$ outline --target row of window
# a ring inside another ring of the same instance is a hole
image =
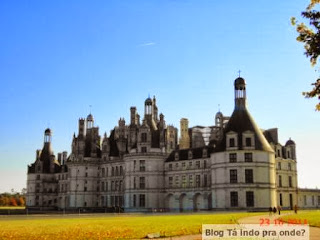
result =
[[[293,187],[292,180],[292,176],[288,176],[288,187]],[[278,180],[278,185],[279,187],[283,187],[282,181],[282,177],[280,174],[278,177],[279,182]]]
[[[207,150],[205,147],[202,152],[202,156],[203,158],[207,157]],[[189,150],[188,155],[188,159],[190,159],[188,160],[193,159],[193,154],[191,150]],[[179,152],[176,152],[175,155],[175,161],[178,161],[179,159]]]
[[[146,170],[145,161],[146,160],[139,160],[139,166],[137,166],[137,162],[135,159],[134,162],[133,170],[136,171],[144,172]]]
[[[188,163],[186,162],[182,162],[181,165],[182,170],[193,169],[200,169],[201,167],[205,169],[206,167],[207,169],[207,162],[208,161],[204,160],[202,166],[201,165],[201,161],[197,161],[193,162],[194,161],[189,161]],[[170,163],[168,166],[168,169],[171,170],[181,170],[179,169],[180,165],[179,163],[175,163],[175,164]],[[175,168],[172,167],[175,166]]]
[[[314,207],[315,203],[315,196],[311,196],[311,203]],[[304,204],[306,207],[307,203],[307,195],[304,195]],[[316,205],[320,206],[320,196],[317,196],[318,204]]]
[[[254,182],[253,173],[253,169],[245,169],[245,183],[252,183]],[[237,169],[231,169],[230,172],[230,183],[238,183],[238,173]]]
[[[238,192],[234,191],[233,191],[231,192],[230,193],[230,206],[233,207],[238,207],[239,205],[238,196]],[[254,192],[252,191],[247,191],[246,194],[246,206],[249,207],[254,207]]]
[[[245,137],[245,142],[243,143],[245,143],[244,147],[252,147],[253,145],[253,137]],[[235,137],[231,137],[229,138],[228,147],[237,147],[237,142]]]
[[[123,189],[123,181],[121,180],[119,181],[115,181],[107,182],[109,181],[103,182],[101,182],[101,190],[102,192],[109,191],[109,189],[112,191],[122,191]]]
[[[206,173],[203,176],[203,180],[201,183],[201,175],[185,175],[181,176],[181,182],[180,180],[180,176],[175,176],[175,178],[172,176],[168,177],[168,187],[171,188],[175,187],[178,188],[183,187],[181,188],[194,187],[206,187],[210,185],[209,183],[209,179]]]
[[[282,170],[282,163],[280,162],[278,162],[277,167],[278,170]],[[289,164],[288,162],[287,169],[289,171],[293,170],[290,162]]]
[[[137,183],[137,179],[138,178],[134,177],[133,186],[134,189],[137,189],[139,185],[139,189],[145,189],[146,187],[145,177],[139,177],[138,180],[139,178],[139,183]]]
[[[244,158],[245,162],[253,162],[253,155],[254,154],[250,153],[246,152],[248,153],[244,153]],[[237,153],[230,153],[229,156],[229,161],[230,163],[234,163],[237,162]]]
[[[121,166],[115,166],[117,167],[113,167],[109,168],[111,169],[111,176],[122,176],[124,174],[123,167]],[[104,177],[108,177],[109,175],[109,169],[108,167],[106,168],[101,168],[101,176]]]
[[[291,158],[293,157],[290,151],[289,150],[284,153],[282,157],[282,155],[280,149],[277,149],[275,156],[276,157]]]
[[[140,194],[138,195],[134,194],[133,197],[133,204],[132,202],[133,207],[145,207],[146,205],[146,199],[145,194]]]
[[[116,207],[123,207],[124,205],[124,197],[122,196],[112,196],[114,195],[110,196],[110,205],[108,201],[108,196],[101,196],[101,206],[104,207],[109,207],[107,206]]]

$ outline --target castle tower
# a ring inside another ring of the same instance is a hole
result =
[[[212,185],[214,198],[211,205],[216,208],[253,208],[267,209],[271,206],[277,206],[275,167],[275,158],[273,149],[268,142],[246,107],[246,83],[243,78],[239,77],[234,81],[235,101],[235,108],[223,132],[222,138],[211,157],[217,164],[213,164],[211,168],[217,176],[222,176],[213,180]],[[259,187],[254,186],[258,183]]]
[[[79,121],[79,127],[78,134],[80,138],[84,137],[86,133],[86,129],[85,120],[84,118],[80,118]]]
[[[51,143],[51,139],[52,135],[51,130],[48,128],[47,128],[44,133],[44,144],[50,144]]]
[[[137,125],[137,112],[136,107],[131,107],[130,110],[130,124],[133,125]]]
[[[240,77],[239,77],[235,80],[234,84],[235,90],[235,108],[245,108],[246,106],[246,83],[244,79]]]
[[[157,123],[158,121],[158,109],[156,103],[156,99],[154,95],[153,98],[153,117],[155,122]]]
[[[188,119],[186,118],[182,118],[180,121],[180,135],[179,148],[182,149],[186,149],[190,148],[190,139],[188,131]]]
[[[94,127],[94,119],[92,114],[90,113],[87,117],[87,128],[90,129]]]
[[[44,133],[44,145],[40,155],[40,160],[42,163],[43,168],[43,172],[48,173],[49,173],[52,171],[51,167],[52,157],[54,157],[53,152],[51,146],[51,142],[52,134],[51,129],[47,128]]]

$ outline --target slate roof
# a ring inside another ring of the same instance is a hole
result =
[[[238,137],[238,142],[239,150],[243,149],[242,134],[246,131],[250,131],[254,133],[255,147],[256,150],[260,150],[264,151],[273,152],[273,150],[269,144],[267,140],[255,122],[251,115],[248,111],[246,107],[236,107],[231,117],[230,118],[226,127],[224,130],[223,139],[219,142],[217,147],[217,151],[226,151],[226,133],[233,131],[237,133]]]
[[[166,162],[179,161],[185,160],[189,160],[189,151],[192,151],[192,159],[199,159],[205,157],[209,157],[211,152],[213,152],[213,148],[211,147],[206,146],[204,147],[203,147],[187,149],[176,150],[172,151],[166,160]],[[205,156],[203,156],[203,149],[207,149],[207,155]],[[175,160],[175,154],[178,153],[179,155],[179,159],[177,160]]]

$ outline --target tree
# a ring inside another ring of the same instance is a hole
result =
[[[14,196],[13,195],[10,199],[10,206],[17,206],[17,202]]]
[[[25,206],[25,200],[21,195],[18,199],[18,205],[21,206]]]
[[[307,27],[303,22],[299,22],[294,18],[291,19],[292,24],[297,27],[295,28],[299,34],[297,38],[297,41],[304,43],[305,53],[304,53],[310,60],[312,66],[316,66],[318,58],[320,54],[320,12],[315,9],[316,5],[320,4],[320,0],[310,0],[310,3],[306,9],[306,10],[301,13],[302,17],[308,19],[311,27]],[[303,92],[303,95],[307,98],[311,98],[316,97],[320,100],[320,76],[313,84],[313,89],[307,92]],[[316,106],[316,110],[320,111],[320,102]]]

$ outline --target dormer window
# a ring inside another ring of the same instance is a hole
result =
[[[208,149],[204,148],[202,153],[202,157],[205,158],[207,157],[207,150]]]
[[[251,139],[250,137],[246,137],[246,145],[247,147],[251,147],[252,144]]]
[[[141,142],[147,142],[147,133],[141,133]]]
[[[254,133],[250,131],[245,131],[244,133],[243,131],[242,138],[242,144],[244,149],[254,149],[255,146],[254,141]]]
[[[235,139],[234,138],[230,138],[229,141],[229,147],[235,147]]]
[[[177,151],[175,154],[175,161],[179,160],[179,153]]]
[[[188,159],[192,159],[193,157],[192,151],[190,149],[188,152]]]

